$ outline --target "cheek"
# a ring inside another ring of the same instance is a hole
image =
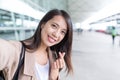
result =
[[[42,28],[41,33],[43,35],[47,33],[48,31],[48,30],[44,25],[44,28]]]
[[[46,34],[46,30],[44,29],[42,29],[41,32],[41,39],[43,39],[43,41],[46,37],[45,38]]]
[[[43,36],[45,32],[43,28],[41,31],[41,36]]]
[[[62,41],[63,40],[65,36],[61,36],[58,41],[58,43]]]

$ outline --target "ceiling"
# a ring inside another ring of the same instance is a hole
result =
[[[67,5],[67,7],[70,15],[71,16],[72,20],[74,23],[79,22],[81,23],[87,20],[89,17],[91,17],[91,16],[95,16],[96,13],[104,8],[105,7],[115,2],[117,2],[120,3],[120,0],[67,0],[65,1]],[[41,4],[42,2],[40,2],[41,1],[48,3],[47,1],[50,1],[50,0],[46,0],[45,2],[44,0],[34,0],[34,1],[39,1]],[[59,5],[61,5],[62,6],[62,4],[64,2],[64,0],[58,0],[62,2],[59,2],[57,1]],[[54,5],[57,5],[55,1],[57,0],[53,0],[53,2],[55,2],[55,4]],[[29,2],[31,1],[33,1],[33,0],[25,0]],[[0,0],[0,1],[4,1],[4,0]],[[25,11],[22,9],[22,11]],[[27,11],[27,12],[29,12]],[[17,0],[16,1],[17,1]],[[37,2],[38,3],[38,2]],[[44,3],[43,3],[44,4]],[[47,5],[46,6],[47,6]],[[60,7],[60,6],[59,6]],[[119,6],[120,7],[120,6]],[[8,8],[8,7],[7,7]],[[21,8],[22,8],[22,7]],[[18,9],[17,9],[18,10]],[[20,10],[20,9],[19,9]],[[105,13],[106,13],[106,12]],[[108,12],[107,13],[108,13]]]
[[[70,14],[73,21],[74,22],[82,22],[86,20],[88,18],[92,16],[94,16],[94,14],[97,14],[95,13],[99,11],[108,5],[115,2],[116,1],[120,1],[120,0],[68,0],[68,9]]]

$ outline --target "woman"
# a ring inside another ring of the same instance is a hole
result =
[[[26,52],[25,50],[25,55],[24,64],[21,69],[19,73],[19,80],[58,80],[59,76],[59,73],[64,66],[66,66],[66,69],[68,73],[72,72],[71,56],[72,40],[72,36],[73,32],[72,27],[72,23],[70,17],[65,11],[56,9],[52,9],[54,10],[49,11],[41,20],[35,33],[31,38],[22,41],[22,42],[24,45]],[[18,41],[8,41],[0,39],[0,70],[3,70],[6,80],[12,80],[12,76],[13,77],[17,67],[20,55],[21,48],[22,44]]]

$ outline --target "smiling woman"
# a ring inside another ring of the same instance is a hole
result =
[[[16,70],[20,55],[20,50],[22,46],[22,44],[25,49],[25,58],[19,73],[19,80],[58,80],[59,78],[59,72],[66,66],[67,73],[69,73],[73,72],[71,60],[72,41],[72,33],[73,35],[72,23],[69,14],[63,10],[53,9],[54,10],[50,10],[41,20],[34,35],[31,37],[25,40],[21,41],[23,43],[21,44],[20,41],[8,41],[1,39],[0,40],[0,71],[1,69],[4,73],[5,79],[8,80],[12,80],[13,77]],[[6,47],[8,51],[10,52],[6,51]],[[5,45],[2,45],[3,44]],[[7,64],[8,63],[10,64]]]
[[[47,44],[45,45],[50,46],[51,46],[59,43],[64,37],[66,33],[67,29],[67,25],[63,17],[61,16],[56,16],[54,17],[46,23],[42,25],[41,37],[42,41],[43,42]],[[48,41],[46,41],[47,39]],[[48,45],[47,43],[48,42]]]

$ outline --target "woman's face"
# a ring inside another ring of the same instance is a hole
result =
[[[41,26],[42,30],[41,31],[41,38],[42,44],[44,44],[46,46],[52,46],[59,43],[65,36],[67,32],[67,25],[63,17],[59,15],[58,15],[56,16],[55,16],[46,23]]]

